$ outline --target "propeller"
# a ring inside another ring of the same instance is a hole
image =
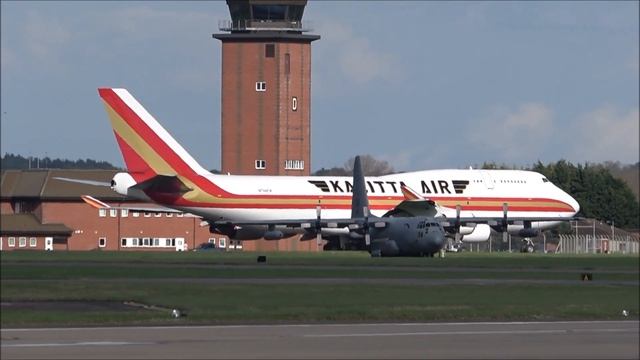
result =
[[[503,234],[502,232],[503,238],[503,243],[506,243],[508,240],[508,221],[507,217],[508,207],[508,203],[503,203],[503,213],[502,226]]]
[[[316,239],[317,245],[320,245],[322,240],[321,227],[321,211],[320,200],[317,207],[316,208],[316,216],[317,214],[315,225]]]
[[[365,243],[368,247],[369,246],[371,242],[370,238],[369,225],[368,219],[369,215],[369,210],[367,206],[363,206],[363,211],[364,219],[363,228],[365,239]]]
[[[455,229],[455,241],[456,243],[460,242],[460,217],[461,207],[458,203],[456,206],[456,212]]]

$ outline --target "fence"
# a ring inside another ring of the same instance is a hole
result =
[[[561,235],[555,251],[557,253],[579,254],[596,253],[611,253],[638,254],[640,249],[639,242],[637,238],[630,236],[616,236],[612,238],[611,236],[598,235],[594,236],[590,235]]]

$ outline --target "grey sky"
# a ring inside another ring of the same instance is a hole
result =
[[[312,43],[312,170],[339,165],[356,154],[368,154],[391,161],[397,170],[463,167],[489,161],[521,165],[565,159],[575,162],[615,160],[630,164],[639,161],[639,10],[637,1],[615,2],[335,2],[310,0],[303,17],[323,39]],[[126,87],[206,168],[220,168],[220,82],[221,44],[210,35],[218,32],[218,20],[229,18],[226,2],[23,2],[1,1],[1,152],[75,159],[87,157],[122,165],[122,160],[96,89],[101,86]]]

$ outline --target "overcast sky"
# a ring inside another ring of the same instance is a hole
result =
[[[566,159],[575,163],[608,161],[639,162],[639,10],[637,1],[611,2],[399,2],[309,1],[303,18],[322,39],[312,43],[312,172],[322,167],[340,166],[359,153],[390,161],[396,170],[467,167],[486,161],[522,165]],[[220,167],[220,126],[221,44],[210,35],[218,32],[218,21],[230,18],[226,2],[25,2],[1,1],[1,152],[74,159],[89,158],[124,164],[96,89],[102,87],[126,87],[204,167]]]

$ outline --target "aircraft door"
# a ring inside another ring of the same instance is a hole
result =
[[[495,186],[495,182],[491,175],[488,171],[482,170],[481,169],[482,178],[483,176],[483,181],[487,189],[493,189]]]
[[[46,237],[45,240],[45,251],[53,251],[53,238],[51,237]]]

